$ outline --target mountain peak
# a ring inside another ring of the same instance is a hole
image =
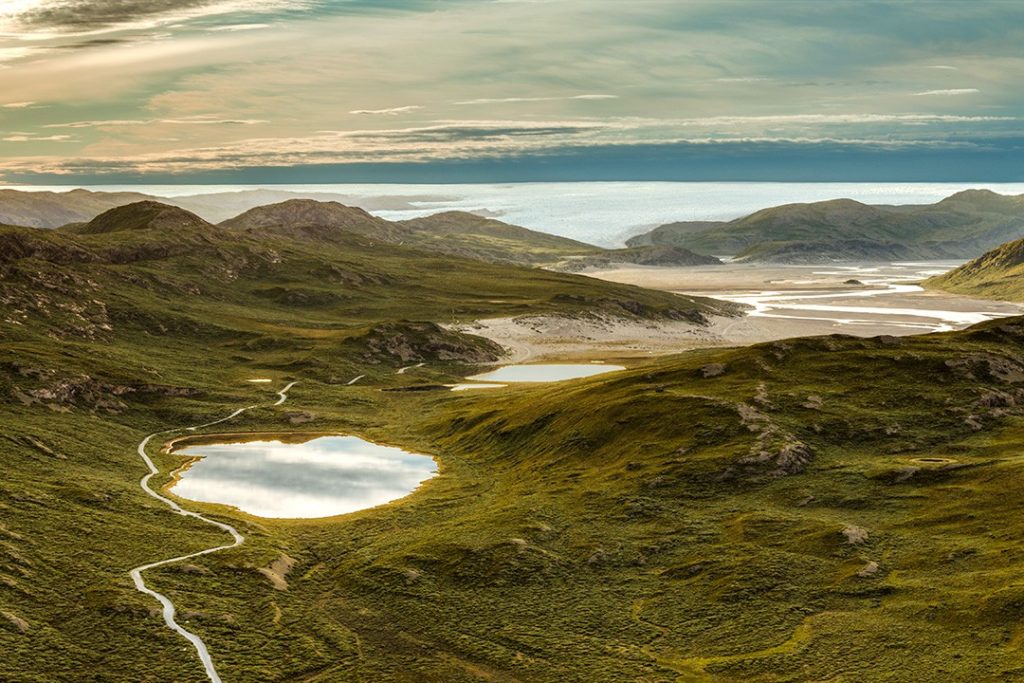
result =
[[[146,200],[117,207],[104,212],[94,218],[81,230],[81,234],[100,234],[131,230],[179,230],[184,228],[213,227],[209,223],[198,216],[184,209],[154,201]]]

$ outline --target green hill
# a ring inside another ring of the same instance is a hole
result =
[[[598,247],[574,240],[513,225],[465,212],[451,211],[399,222],[397,223],[410,231],[405,243],[434,251],[484,260],[509,260],[533,264],[549,264],[571,256],[597,253],[604,250]]]
[[[85,235],[140,230],[154,230],[166,232],[173,232],[213,227],[201,218],[183,209],[149,200],[145,200],[111,209],[94,218],[83,226],[77,227],[71,231]]]
[[[628,240],[629,246],[666,245],[683,247],[702,253],[733,255],[741,260],[767,262],[810,263],[832,261],[888,261],[896,259],[937,259],[970,258],[1024,233],[1024,196],[1004,196],[985,190],[969,190],[954,195],[934,204],[917,206],[871,206],[847,198],[807,204],[792,204],[764,209],[742,218],[727,222],[671,223]]]
[[[443,254],[488,261],[527,264],[541,264],[554,262],[571,255],[592,253],[602,251],[598,247],[463,212],[447,212],[404,221],[392,222],[371,215],[360,209],[333,202],[294,199],[284,202],[255,208],[220,224],[225,227],[313,240],[345,239],[345,234],[354,233],[392,243]]]

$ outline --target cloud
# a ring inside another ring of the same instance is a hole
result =
[[[914,93],[913,96],[959,96],[980,93],[980,90],[975,88],[958,88],[956,89],[944,89],[932,90]]]
[[[143,126],[155,124],[188,125],[254,125],[268,123],[268,121],[259,119],[222,119],[202,117],[193,117],[178,119],[120,119],[79,121],[64,123],[47,124],[41,127],[46,129],[65,128],[76,129],[110,127]]]
[[[270,28],[272,24],[262,23],[250,23],[246,24],[237,24],[211,27],[206,30],[213,32],[221,32],[225,31],[232,32],[255,30]]]
[[[356,115],[396,115],[423,109],[423,107],[419,105],[407,105],[398,107],[382,109],[375,109],[353,110],[348,113]]]
[[[15,133],[1,139],[5,142],[39,142],[62,141],[72,140],[71,136],[67,135],[38,136],[33,134],[19,133]]]
[[[958,67],[947,65],[930,65],[926,68],[940,70],[959,70]]]
[[[0,30],[9,33],[20,33],[23,39],[51,39],[55,37],[88,35],[115,30],[152,28],[202,18],[239,13],[260,14],[310,9],[314,0],[64,0],[60,2],[47,2],[36,0],[17,3],[9,9],[0,13]]]
[[[25,101],[23,102],[12,102],[0,105],[0,108],[13,109],[20,109],[32,107],[36,104],[34,101]]]
[[[485,98],[453,102],[457,105],[473,105],[539,102],[577,100],[601,100],[618,99],[618,95],[602,94],[584,94],[572,96],[532,97]]]

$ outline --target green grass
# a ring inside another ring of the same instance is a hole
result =
[[[612,290],[583,278],[434,259],[399,251],[314,254],[295,244],[190,243],[180,255],[118,265],[21,259],[3,274],[1,294],[26,316],[3,324],[0,393],[8,399],[0,419],[0,679],[15,681],[87,680],[202,681],[202,670],[184,642],[164,627],[152,600],[134,590],[127,573],[134,565],[223,543],[220,532],[172,513],[137,488],[144,469],[134,447],[147,432],[219,418],[240,406],[272,401],[279,385],[298,379],[284,407],[257,409],[222,427],[226,431],[296,432],[283,413],[300,409],[316,416],[308,431],[351,433],[436,456],[443,473],[402,502],[330,520],[266,521],[210,505],[188,505],[229,520],[248,538],[241,548],[148,573],[148,582],[175,600],[189,628],[204,636],[225,681],[464,681],[487,680],[595,681],[1011,680],[1024,675],[1021,443],[1024,433],[1024,320],[998,321],[964,332],[903,339],[828,337],[682,354],[585,381],[476,393],[380,391],[403,385],[449,381],[470,369],[450,361],[395,376],[400,359],[366,362],[365,330],[381,321],[457,317],[612,305],[626,295],[660,313],[677,300],[629,288]],[[283,553],[297,561],[282,592],[259,572]],[[45,240],[72,240],[91,253],[114,246],[82,238],[46,236]],[[164,483],[182,458],[156,452]],[[868,531],[866,543],[852,546],[842,532],[851,525]],[[308,294],[312,303],[280,302],[281,290]],[[323,273],[343,273],[350,285],[325,284]],[[797,443],[814,455],[807,461],[788,457]],[[245,384],[251,376],[273,377],[274,386]],[[190,387],[191,395],[172,395],[159,387]],[[872,560],[880,569],[870,577],[856,575]],[[369,369],[366,385],[343,382]],[[3,612],[28,622],[23,634]]]

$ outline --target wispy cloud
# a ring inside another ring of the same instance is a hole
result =
[[[949,65],[930,65],[926,68],[940,70],[959,70],[958,67]]]
[[[457,105],[481,105],[488,104],[521,103],[578,100],[603,100],[618,99],[619,95],[603,94],[580,94],[582,95],[568,96],[532,97],[483,98],[453,102]]]
[[[31,107],[37,104],[33,101],[26,101],[22,102],[13,102],[7,103],[0,105],[0,107],[8,109],[22,109]]]
[[[73,138],[68,135],[61,135],[41,136],[24,133],[15,133],[2,138],[3,142],[40,142],[67,141]]]
[[[234,32],[265,29],[271,27],[271,24],[263,23],[250,23],[246,24],[236,24],[212,27],[206,30],[213,32]]]
[[[369,109],[353,110],[348,113],[355,115],[386,115],[391,116],[423,109],[423,107],[419,105],[407,105],[398,107],[381,109]]]
[[[62,128],[75,129],[111,127],[144,126],[158,123],[176,125],[253,125],[269,123],[267,120],[257,119],[224,119],[201,117],[192,117],[176,119],[119,119],[78,121],[65,123],[46,124],[41,128],[52,129],[58,129]]]
[[[914,96],[960,96],[980,93],[980,90],[975,88],[957,88],[955,89],[943,89],[931,90],[913,93]]]
[[[27,40],[46,40],[62,36],[83,36],[118,30],[134,29],[139,30],[171,25],[192,20],[238,13],[259,14],[308,9],[314,4],[313,0],[67,0],[57,2],[36,1],[15,2],[8,8],[0,6],[0,32],[16,34]]]

